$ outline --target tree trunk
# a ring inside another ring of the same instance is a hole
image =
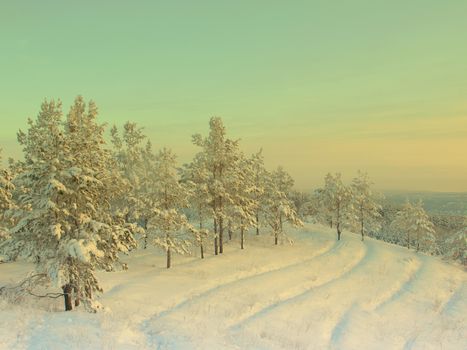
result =
[[[219,219],[219,253],[222,254],[223,254],[223,223],[223,219],[221,216]]]
[[[171,266],[171,251],[169,246],[167,249],[167,268],[168,270]]]
[[[283,230],[283,229],[282,214],[279,215],[280,228],[280,232],[284,231]]]
[[[228,221],[228,232],[229,240],[232,240],[232,224],[230,218]]]
[[[259,235],[260,234],[259,229],[259,214],[260,213],[256,212],[256,235]]]
[[[240,225],[241,241],[241,249],[244,249],[244,233],[243,220],[241,217],[240,221]]]
[[[275,231],[275,245],[278,245],[278,233],[279,232]]]
[[[168,270],[171,266],[171,252],[170,245],[169,236],[170,235],[166,234],[167,253],[167,268]]]
[[[145,231],[144,236],[144,244],[143,249],[147,249],[148,236],[147,235],[147,223],[148,221],[145,217],[143,220],[143,227]]]
[[[72,304],[72,296],[71,294],[73,289],[71,284],[67,284],[62,287],[64,295],[65,311],[71,311],[73,307]]]
[[[407,236],[407,248],[410,249],[410,234],[408,231]]]
[[[90,287],[88,286],[86,286],[85,289],[86,296],[89,300],[92,299],[92,291]]]
[[[218,255],[218,245],[217,228],[217,221],[218,220],[214,219],[214,249],[215,255]]]
[[[75,298],[75,305],[77,308],[80,304],[80,296],[79,289],[75,284],[74,288]]]
[[[338,205],[337,210],[337,215],[336,226],[338,237],[338,242],[340,239],[341,234],[340,225],[340,205]]]
[[[204,252],[203,241],[201,237],[200,244],[200,249],[201,259],[204,259]],[[200,220],[199,227],[201,231],[203,228],[203,220],[201,218],[201,213],[200,216]]]
[[[361,213],[361,240],[364,241],[364,226],[363,213]]]

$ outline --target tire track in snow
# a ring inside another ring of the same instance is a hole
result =
[[[143,322],[141,327],[148,336],[148,343],[153,345],[154,343],[165,344],[169,341],[172,333],[167,327],[167,323],[172,323],[177,324],[186,320],[187,314],[190,321],[195,323],[199,321],[199,315],[207,316],[211,313],[217,314],[219,311],[218,307],[232,306],[228,303],[217,304],[211,300],[216,298],[211,297],[217,292],[227,290],[227,295],[217,294],[217,299],[222,300],[231,297],[232,289],[247,290],[251,293],[251,288],[247,288],[251,285],[258,289],[258,296],[263,292],[264,285],[254,280],[267,278],[264,281],[276,281],[273,274],[285,275],[288,279],[301,279],[302,275],[293,273],[295,269],[309,269],[308,265],[318,260],[324,259],[328,256],[339,258],[335,253],[348,245],[348,242],[333,243],[332,248],[320,254],[318,254],[313,257],[291,265],[238,280],[210,289],[190,300],[184,302]],[[218,320],[222,322],[220,332],[230,329],[228,325],[224,326],[228,320],[228,316]],[[299,288],[293,292],[298,295],[304,288],[301,284]],[[234,294],[234,300],[240,300],[242,303],[241,295]],[[171,315],[183,309],[182,313],[171,318]],[[244,304],[239,308],[234,308],[235,312],[240,309],[246,309]],[[220,310],[228,314],[229,308]],[[288,298],[290,293],[288,288],[285,293]],[[274,299],[268,305],[272,303],[276,303],[278,299]],[[201,305],[202,310],[197,309],[197,305]],[[203,317],[203,319],[209,319],[212,317]],[[203,298],[208,299],[206,304]],[[215,323],[214,328],[220,325]],[[241,285],[246,283],[246,287]],[[242,320],[246,317],[242,315]],[[208,304],[208,308],[204,307]],[[192,306],[193,310],[189,309]],[[183,312],[187,313],[184,316]],[[165,320],[166,316],[169,319]],[[366,250],[361,254],[363,255]]]
[[[155,322],[177,311],[194,304],[203,298],[205,298],[218,291],[232,287],[236,284],[243,283],[256,278],[260,278],[271,274],[283,271],[288,271],[313,261],[318,258],[330,255],[339,250],[346,245],[339,242],[333,242],[332,244],[326,245],[320,249],[314,251],[315,255],[310,258],[306,259],[287,265],[275,268],[239,278],[237,278],[210,288],[197,294],[195,294],[181,302],[148,318],[140,323],[139,329],[140,329],[147,334],[152,333],[149,329],[151,323]]]
[[[461,300],[462,291],[457,290],[449,292],[450,287],[446,282],[460,284],[453,280],[447,279],[445,267],[443,263],[431,257],[417,254],[420,265],[411,278],[389,299],[382,303],[374,310],[378,316],[377,320],[382,323],[384,319],[393,318],[400,316],[397,323],[387,325],[383,328],[385,336],[394,341],[393,346],[398,346],[405,350],[416,348],[424,348],[423,344],[427,345],[427,338],[434,340],[432,334],[436,329],[433,322],[441,322],[441,328],[446,326],[438,319],[445,312],[450,312],[451,307]],[[425,318],[417,318],[417,314],[425,314]],[[438,341],[443,340],[439,333]],[[450,315],[451,323],[453,320],[452,314]],[[402,344],[397,340],[402,338]],[[452,309],[457,310],[457,306]]]
[[[335,325],[331,332],[330,343],[330,344],[329,348],[334,349],[340,348],[338,346],[338,345],[347,328],[351,318],[352,313],[356,311],[356,308],[359,306],[356,304],[354,304],[344,312]]]
[[[466,304],[467,306],[467,284],[464,282],[451,295],[449,299],[446,301],[441,309],[440,314],[447,315],[455,313],[460,309],[459,304]]]
[[[361,301],[352,302],[351,306],[346,309],[337,320],[335,324],[330,333],[329,340],[329,348],[333,349],[337,349],[340,347],[338,345],[346,331],[351,320],[352,316],[357,310],[361,310],[363,304],[365,304],[364,300],[359,300]],[[349,274],[346,274],[345,279],[352,278],[352,275],[359,273],[363,271],[370,265],[374,264],[375,260],[379,258],[378,249],[373,241],[369,243],[367,240],[366,244],[367,248],[367,252],[364,258],[359,265],[349,272]],[[340,280],[344,282],[346,281]]]
[[[369,313],[373,312],[387,303],[390,303],[394,301],[408,290],[420,272],[421,268],[423,265],[419,259],[414,259],[411,257],[406,257],[404,260],[404,265],[405,273],[402,277],[402,279],[396,282],[395,286],[372,298],[367,301],[361,300],[354,302],[341,316],[336,323],[331,333],[329,345],[329,348],[334,349],[338,349],[343,348],[341,343],[348,327],[353,321],[368,317]],[[368,256],[368,263],[370,263],[372,257]],[[372,251],[373,259],[376,252]],[[367,272],[371,274],[375,272],[369,271]]]
[[[349,275],[356,269],[360,268],[365,262],[368,255],[368,245],[365,244],[359,256],[336,275],[332,276],[331,278],[320,284],[310,286],[298,292],[292,294],[276,302],[256,310],[239,322],[231,326],[229,330],[235,331],[240,329],[252,322],[266,316],[278,308],[286,306],[307,298],[311,294],[322,288],[330,285],[336,281]]]
[[[363,255],[351,268],[345,271],[336,278],[318,286],[315,286],[300,294],[282,301],[260,311],[232,327],[231,331],[240,331],[243,327],[247,327],[250,323],[269,315],[273,311],[283,307],[289,306],[294,303],[298,303],[301,301],[314,300],[309,296],[315,293],[325,292],[326,288],[334,285],[334,283],[350,284],[358,283],[354,276],[374,275],[372,270],[380,266],[375,263],[380,261],[382,252],[387,254],[386,260],[390,262],[393,258],[389,251],[382,250],[373,242],[370,241],[365,243],[365,251]],[[344,299],[343,304],[351,304],[335,319],[335,325],[331,327],[327,333],[329,337],[326,343],[325,347],[330,348],[339,348],[338,344],[341,338],[345,333],[347,328],[355,313],[363,311],[363,307],[367,302],[368,297],[365,294],[364,299],[356,302],[351,300]],[[342,288],[345,290],[350,286]],[[381,286],[375,285],[378,289]],[[336,301],[342,302],[338,298]],[[302,306],[306,309],[308,307]]]
[[[409,291],[411,286],[423,271],[424,265],[420,259],[405,258],[405,260],[410,264],[406,269],[405,274],[400,281],[396,281],[395,285],[377,298],[378,299],[368,302],[365,306],[366,311],[376,311],[388,304],[397,300],[400,296]],[[410,263],[413,261],[413,264]]]
[[[237,278],[234,277],[233,279],[187,297],[187,299],[174,305],[167,309],[160,312],[152,318],[159,318],[164,317],[188,305],[197,301],[198,299],[203,298],[222,289],[230,287],[238,283],[242,283],[253,279],[282,271],[287,271],[311,262],[318,258],[332,254],[337,250],[343,247],[343,244],[339,244],[335,243],[325,247],[324,249],[317,251],[315,255],[310,258],[298,261],[292,264],[278,267],[268,270]]]
[[[413,286],[417,284],[419,280],[422,275],[426,274],[427,270],[427,264],[423,261],[417,258],[417,266],[413,273],[409,274],[408,278],[397,288],[393,290],[391,294],[386,298],[375,306],[374,305],[373,309],[378,312],[387,306],[401,299],[405,295],[412,292]]]

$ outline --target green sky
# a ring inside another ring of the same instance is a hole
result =
[[[318,186],[327,171],[340,171],[350,179],[358,169],[367,170],[379,188],[446,191],[467,191],[467,0],[270,1],[16,1],[0,0],[0,144],[6,156],[20,156],[15,136],[17,129],[25,127],[27,117],[35,117],[43,98],[61,98],[66,109],[77,93],[97,101],[103,121],[120,124],[129,119],[143,125],[156,147],[171,146],[182,161],[188,161],[195,151],[190,140],[193,133],[206,133],[210,116],[222,116],[231,136],[241,138],[244,150],[250,153],[263,146],[268,166],[285,165],[301,189]]]

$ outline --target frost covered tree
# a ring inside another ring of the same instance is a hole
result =
[[[290,196],[294,183],[293,179],[285,170],[282,166],[280,166],[271,173],[272,178],[275,185],[280,192],[293,204],[290,200]],[[282,231],[283,221],[284,221],[281,214],[280,219],[281,232]],[[297,212],[294,210],[295,214]]]
[[[8,212],[13,209],[14,205],[12,194],[15,188],[12,182],[12,177],[10,173],[7,169],[0,169],[0,243],[7,238],[9,234],[8,233],[9,226],[11,225],[11,221],[8,217]],[[0,151],[0,165],[2,161],[1,154],[1,148]]]
[[[316,222],[318,222],[324,225],[329,225],[330,229],[334,227],[334,215],[332,211],[328,205],[327,200],[328,199],[325,192],[323,188],[319,188],[314,191],[312,195],[312,199],[310,204],[308,204],[309,210],[312,214]]]
[[[374,231],[380,229],[381,209],[382,211],[381,205],[379,205],[371,189],[372,183],[367,174],[359,171],[357,177],[354,178],[351,185],[352,193],[352,199],[355,218],[361,235],[361,239],[363,242],[365,233],[369,231]]]
[[[434,226],[423,208],[423,203],[420,201],[413,205],[408,200],[397,214],[395,219],[392,223],[391,226],[401,234],[405,236],[407,247],[409,250],[412,243],[416,246],[416,251],[422,250],[429,251],[432,247],[435,241],[435,236]]]
[[[198,154],[191,163],[185,164],[182,173],[182,181],[191,190],[190,206],[195,213],[198,223],[199,228],[195,236],[195,240],[200,249],[200,255],[203,260],[204,257],[204,245],[209,236],[209,231],[205,223],[208,218],[212,217],[212,198],[208,187],[209,171],[204,167],[205,161],[201,158],[204,154]]]
[[[371,237],[388,242],[404,246],[406,245],[405,237],[401,238],[400,235],[395,227],[391,225],[401,208],[401,206],[390,201],[384,198],[381,202],[382,209],[381,210],[381,227],[378,231],[368,233]]]
[[[172,251],[181,254],[189,254],[190,241],[183,235],[188,231],[195,232],[194,228],[190,225],[186,217],[180,210],[188,206],[189,193],[187,187],[179,181],[177,173],[176,162],[176,158],[170,149],[163,148],[156,156],[155,161],[155,188],[152,189],[152,195],[155,201],[154,214],[150,220],[149,225],[149,231],[152,238],[152,243],[162,248],[166,251],[166,267],[171,268],[171,257]]]
[[[260,235],[260,219],[262,215],[264,209],[265,201],[265,184],[266,170],[264,164],[264,157],[261,150],[251,156],[251,169],[253,173],[252,176],[254,183],[251,194],[253,200],[255,216],[255,223],[256,235]]]
[[[343,226],[349,221],[349,217],[352,210],[351,200],[352,196],[351,188],[344,184],[341,178],[341,174],[337,173],[334,175],[328,173],[325,178],[325,184],[324,188],[320,190],[320,197],[323,210],[330,215],[332,222],[330,224],[335,223],[337,234],[337,239],[340,240]]]
[[[36,119],[28,121],[29,127],[27,134],[19,130],[18,139],[23,148],[24,156],[21,173],[16,176],[15,182],[18,192],[18,207],[14,211],[13,216],[19,219],[11,231],[11,238],[6,241],[5,247],[8,254],[14,258],[19,255],[34,258],[37,272],[47,275],[52,284],[63,289],[66,310],[72,310],[72,293],[77,306],[81,300],[92,309],[94,292],[102,291],[95,274],[96,269],[113,270],[115,265],[119,262],[118,253],[128,251],[134,247],[135,242],[130,232],[116,221],[110,210],[110,203],[123,189],[110,151],[104,148],[104,126],[97,123],[97,107],[92,101],[87,105],[79,95],[72,106],[65,121],[63,121],[61,103],[52,101],[43,103]]]
[[[256,215],[259,206],[258,203],[260,191],[264,191],[264,189],[259,189],[256,185],[255,173],[256,161],[255,157],[247,158],[241,156],[234,171],[230,172],[229,177],[229,187],[232,191],[230,198],[231,199],[230,204],[227,210],[229,218],[233,224],[233,229],[238,229],[240,232],[240,248],[244,250],[245,236],[245,232],[251,227],[257,227]]]
[[[281,190],[281,186],[280,177],[279,177],[267,172],[266,177],[265,197],[266,195],[265,204],[266,202],[264,214],[266,222],[272,229],[274,237],[274,244],[277,245],[280,238],[282,241],[286,240],[292,243],[292,241],[284,231],[283,228],[283,222],[288,221],[294,226],[298,227],[303,225],[294,209],[292,201],[288,199],[286,193]]]
[[[152,208],[151,198],[148,194],[153,186],[154,160],[151,143],[149,140],[144,145],[143,143],[146,138],[141,127],[138,127],[136,123],[126,122],[123,126],[121,134],[115,125],[111,130],[111,140],[114,147],[114,158],[115,158],[125,184],[126,190],[121,197],[117,199],[115,206],[119,215],[123,216],[126,223],[134,224],[128,226],[134,228],[135,233],[142,233],[144,236],[144,249],[147,245],[147,237],[146,233],[148,220],[151,215],[150,207]]]
[[[330,218],[323,215],[323,210],[320,201],[320,193],[318,189],[309,194],[307,193],[302,193],[297,195],[304,199],[303,200],[301,204],[295,204],[297,200],[292,193],[292,199],[294,202],[295,206],[300,208],[297,212],[299,216],[302,220],[309,219],[316,223],[318,222],[326,225],[330,224]]]
[[[446,256],[450,259],[458,261],[465,266],[467,266],[467,219],[466,217],[462,228],[456,232],[452,234],[447,237],[444,244],[444,248],[446,252]]]
[[[226,130],[221,118],[217,117],[210,118],[210,131],[208,137],[203,137],[199,134],[193,135],[193,143],[197,146],[201,147],[200,158],[204,163],[204,167],[209,173],[207,180],[208,189],[212,199],[212,208],[214,232],[214,251],[216,255],[223,252],[223,247],[225,222],[228,222],[227,213],[227,207],[231,199],[231,190],[228,186],[228,176],[230,172],[234,171],[239,156],[238,147],[238,140],[231,140],[226,137]]]
[[[142,171],[144,161],[143,156],[144,148],[142,144],[145,138],[141,128],[134,123],[126,122],[121,133],[121,137],[116,125],[111,128],[111,140],[115,150],[114,155],[123,178],[128,182],[127,187],[128,189],[122,199],[122,203],[119,203],[124,216],[127,222],[136,222],[140,216],[140,211],[143,206],[141,198],[143,195],[141,192]]]
[[[291,191],[289,196],[293,203],[294,203],[295,209],[300,218],[303,219],[308,215],[312,215],[315,208],[313,201],[314,199],[311,194],[296,190]]]

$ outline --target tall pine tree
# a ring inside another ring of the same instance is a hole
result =
[[[21,255],[35,258],[36,270],[47,275],[53,285],[63,287],[66,311],[72,309],[71,297],[74,293],[76,306],[82,300],[88,308],[92,308],[94,292],[102,291],[95,274],[96,269],[112,270],[119,261],[118,253],[128,251],[134,247],[135,242],[130,232],[112,217],[110,204],[115,196],[124,191],[110,151],[104,148],[104,126],[97,123],[97,108],[93,102],[86,105],[83,98],[78,96],[64,122],[62,116],[61,103],[52,101],[43,103],[36,120],[29,120],[28,133],[18,132],[18,140],[23,147],[24,159],[22,171],[15,179],[16,187],[19,192],[16,216],[21,218],[11,231],[11,237],[7,242],[7,251],[14,257]]]

